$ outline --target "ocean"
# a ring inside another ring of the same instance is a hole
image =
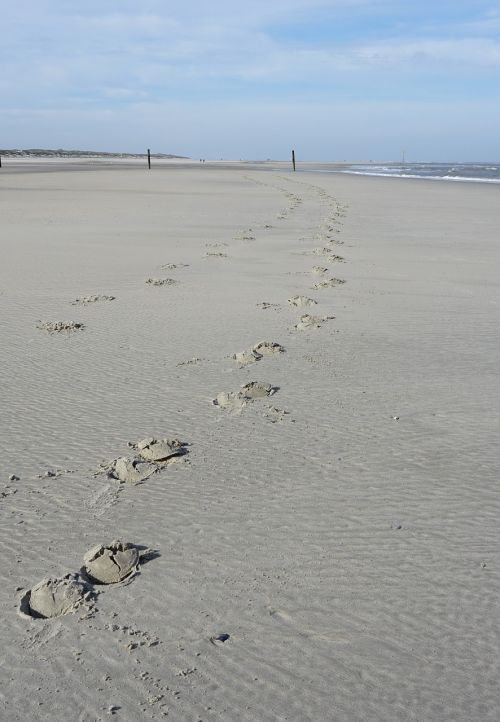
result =
[[[500,183],[500,162],[498,163],[389,163],[384,164],[372,163],[347,165],[332,172],[376,176],[431,179],[462,182],[466,181],[494,183]]]

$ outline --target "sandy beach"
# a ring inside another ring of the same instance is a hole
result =
[[[240,164],[171,163],[156,167],[52,168],[48,171],[5,164],[0,172],[1,248],[0,281],[2,376],[0,396],[2,413],[0,493],[1,719],[7,722],[123,721],[228,722],[498,721],[500,704],[500,589],[498,480],[500,187],[490,185],[299,172]],[[68,574],[81,594],[66,614],[40,619],[29,605],[36,583]],[[93,546],[128,541],[137,555],[117,583],[99,583],[84,556]],[[170,439],[169,451],[154,452],[154,440]]]

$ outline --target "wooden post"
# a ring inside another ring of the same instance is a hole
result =
[[[151,169],[151,161],[150,150],[149,147],[147,151],[148,161],[148,168]]]
[[[292,157],[293,171],[297,170],[296,169],[295,156],[295,150],[292,150]]]
[[[0,157],[0,169],[2,167],[2,163],[1,156]]]

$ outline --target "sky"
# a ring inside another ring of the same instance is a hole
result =
[[[286,159],[294,147],[298,158],[305,160],[399,160],[404,150],[407,161],[500,161],[500,0],[195,0],[0,0],[2,39],[0,46],[0,148],[66,148],[126,152],[163,152],[199,158]]]

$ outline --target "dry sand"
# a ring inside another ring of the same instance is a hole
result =
[[[500,591],[498,470],[500,189],[492,186],[260,170],[172,165],[147,171],[140,168],[61,170],[0,173],[2,231],[0,281],[2,371],[1,498],[1,719],[6,722],[123,720],[228,721],[497,721],[500,707]],[[45,579],[60,579],[77,573],[70,597],[68,582],[44,582],[43,605],[59,583],[55,609],[75,612],[47,619],[29,617],[30,590]],[[112,475],[113,460],[125,458],[124,468],[152,467],[140,483],[122,483]],[[263,340],[282,345],[286,351],[259,355],[258,363],[237,363],[232,356],[255,349]],[[144,462],[142,439],[149,449],[180,444],[185,453]],[[105,585],[88,576],[88,563],[97,555],[106,555]],[[287,300],[313,296],[315,324],[300,323],[304,311]],[[316,249],[326,249],[344,262],[321,253],[322,276],[312,271]],[[211,403],[221,394],[242,403],[232,410]],[[132,561],[106,548],[118,538]],[[166,276],[177,282],[156,287],[144,281]],[[312,289],[334,277],[346,283]],[[115,297],[112,303],[87,300]]]

